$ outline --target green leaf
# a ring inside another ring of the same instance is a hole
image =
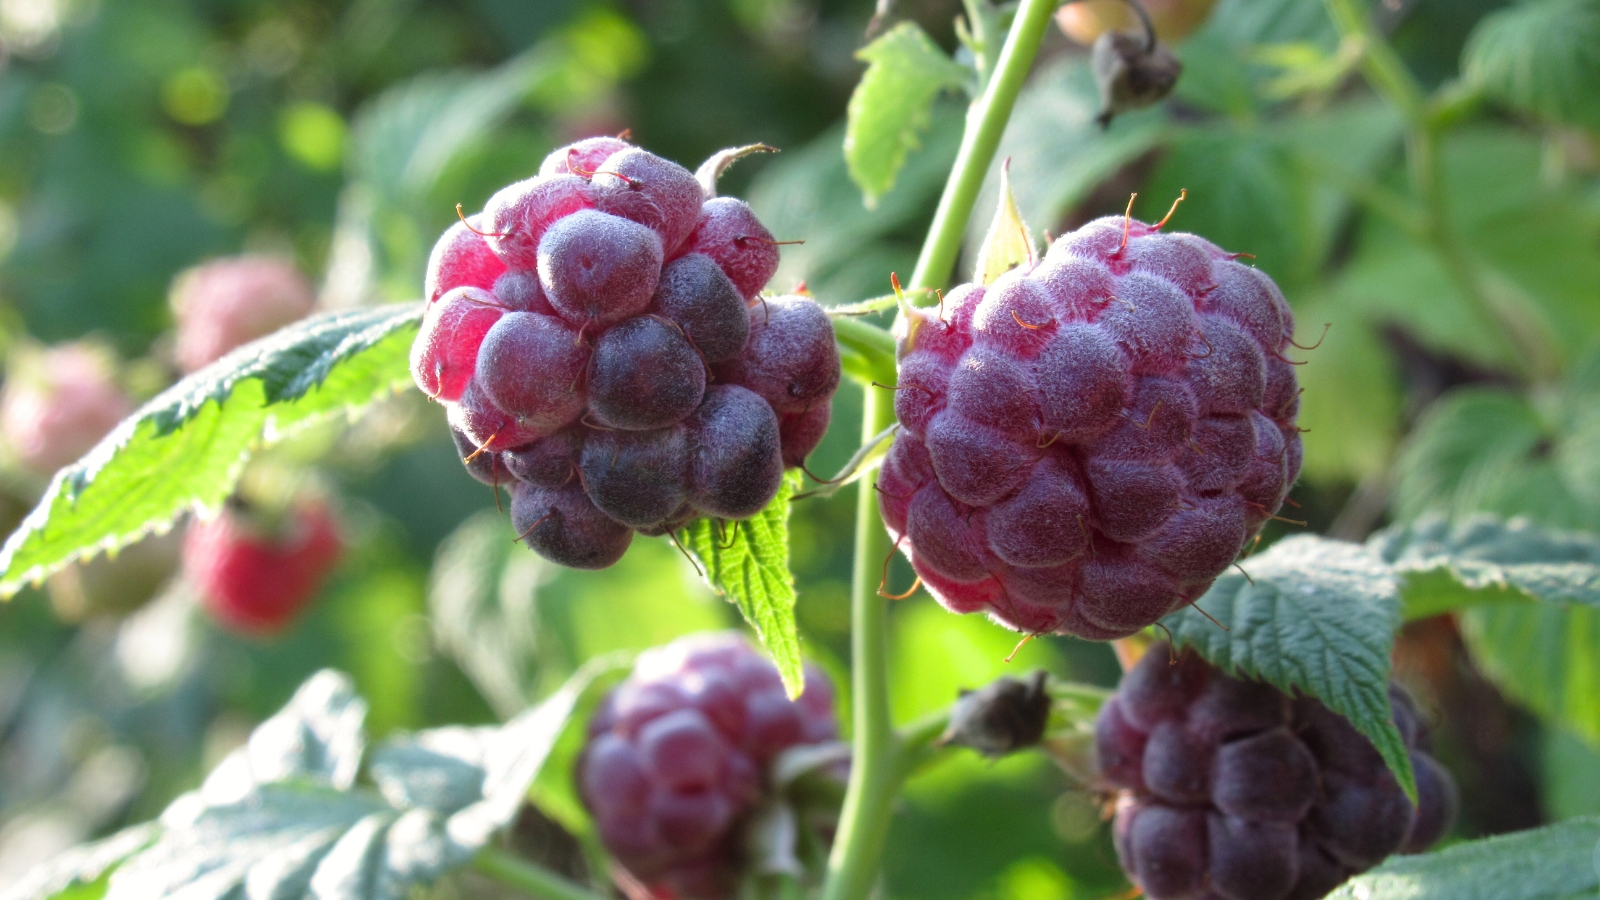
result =
[[[1572,900],[1593,896],[1600,883],[1600,868],[1596,862],[1596,849],[1600,842],[1600,818],[1586,818],[1461,844],[1438,852],[1415,856],[1396,856],[1370,872],[1355,877],[1329,896],[1331,900]]]
[[[103,839],[67,850],[26,872],[24,876],[0,893],[0,900],[46,900],[70,889],[92,884],[103,877],[106,872],[149,844],[159,832],[158,823],[150,822],[129,827]]]
[[[1009,175],[1010,162],[1008,158],[1001,167],[999,198],[995,214],[979,251],[974,267],[974,282],[987,286],[1014,267],[1025,266],[1024,272],[1031,268],[1036,258],[1036,250],[1031,233],[1018,210]]]
[[[430,618],[438,646],[456,662],[498,714],[505,718],[528,705],[538,677],[538,587],[553,574],[551,564],[508,539],[505,515],[487,509],[464,522],[439,546],[431,572],[428,596]]]
[[[792,497],[801,482],[798,472],[787,472],[777,496],[764,510],[748,520],[698,520],[678,533],[682,545],[698,560],[711,587],[735,604],[756,633],[775,662],[791,698],[800,696],[804,680],[794,608],[797,597],[789,564],[789,521]]]
[[[851,175],[871,206],[892,187],[910,152],[919,146],[919,134],[928,128],[932,103],[941,92],[966,86],[972,73],[949,58],[915,23],[905,20],[857,52],[857,57],[869,64],[849,101],[844,153]]]
[[[0,549],[0,594],[6,595],[103,550],[115,550],[197,508],[215,509],[227,498],[251,453],[334,415],[349,415],[409,382],[407,353],[422,312],[419,304],[398,304],[315,316],[241,348],[168,389],[123,422],[80,461],[57,472],[40,503]]]
[[[1484,18],[1474,30],[1464,51],[1462,68],[1465,78],[1490,96],[1518,110],[1561,123],[1600,130],[1600,3],[1595,0],[1536,0],[1515,5]]]
[[[548,699],[500,727],[438,729],[395,738],[373,752],[369,769],[377,790],[354,784],[362,762],[364,702],[355,696],[348,677],[326,670],[311,677],[285,708],[255,730],[246,745],[228,756],[197,790],[179,798],[161,816],[157,842],[119,867],[110,878],[107,900],[220,900],[237,896],[286,897],[314,896],[322,900],[399,900],[448,871],[465,865],[514,818],[586,686],[614,661],[600,660],[578,673]]]
[[[1262,679],[1287,692],[1296,691],[1314,696],[1347,719],[1375,745],[1408,794],[1415,798],[1414,778],[1404,741],[1393,722],[1388,690],[1394,632],[1399,623],[1400,599],[1395,577],[1381,559],[1361,545],[1301,534],[1280,541],[1241,564],[1244,572],[1225,572],[1194,605],[1162,619],[1177,644],[1192,646],[1205,657],[1231,673]],[[1220,627],[1194,607],[1199,607],[1227,628]]]
[[[1600,541],[1587,534],[1552,531],[1524,519],[1505,520],[1482,514],[1453,525],[1446,517],[1436,515],[1381,531],[1368,540],[1368,547],[1404,578],[1405,617],[1418,618],[1469,605],[1511,599],[1534,599],[1600,607]],[[1441,586],[1432,575],[1446,575],[1448,583]]]
[[[1461,618],[1462,631],[1476,664],[1509,696],[1536,714],[1560,724],[1591,744],[1600,745],[1600,640],[1600,609],[1584,606],[1540,604],[1498,604],[1469,609]]]

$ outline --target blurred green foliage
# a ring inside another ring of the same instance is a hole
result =
[[[826,304],[885,294],[890,271],[909,272],[960,137],[961,99],[940,98],[887,191],[869,208],[847,172],[843,122],[872,5],[862,0],[342,0],[0,0],[0,327],[7,343],[105,336],[153,383],[171,377],[167,287],[178,270],[212,256],[249,250],[288,255],[319,282],[325,308],[416,298],[433,237],[567,139],[630,128],[640,144],[690,166],[722,147],[765,141],[785,152],[738,163],[721,187],[748,199],[786,247],[775,288],[805,284]],[[1186,71],[1173,100],[1099,130],[1085,53],[1053,33],[1002,144],[1024,219],[1052,235],[1124,209],[1155,220],[1187,189],[1172,225],[1248,254],[1280,283],[1298,313],[1301,351],[1307,474],[1294,495],[1312,529],[1360,538],[1386,518],[1488,510],[1600,531],[1592,356],[1600,328],[1600,140],[1593,127],[1600,84],[1559,26],[1588,0],[1400,0],[1371,10],[1423,87],[1442,87],[1439,117],[1472,117],[1441,140],[1444,212],[1499,320],[1489,320],[1416,216],[1402,117],[1363,85],[1320,0],[1221,0],[1206,26],[1177,47]],[[38,589],[0,609],[0,881],[31,855],[155,815],[320,667],[345,669],[372,704],[371,733],[494,719],[549,691],[588,658],[739,622],[670,543],[640,539],[620,565],[602,573],[557,572],[506,541],[493,494],[461,472],[437,411],[412,393],[379,406],[351,429],[320,428],[273,452],[274,465],[313,466],[342,496],[354,548],[314,607],[283,637],[267,644],[226,636],[199,616],[180,585],[131,616],[62,621]],[[885,894],[921,900],[1103,898],[1123,889],[1095,798],[1036,756],[991,763],[957,756],[912,782],[890,842]],[[1464,615],[1466,641],[1510,696],[1555,724],[1523,723],[1506,753],[1542,779],[1545,816],[1591,813],[1600,727],[1600,633],[1591,610],[1506,607]],[[980,619],[951,617],[921,595],[893,607],[895,714],[903,720],[940,708],[960,689],[1033,666],[1103,685],[1119,672],[1107,648],[1059,638],[1025,643]],[[847,711],[850,489],[796,504],[792,530],[802,649],[832,673]],[[860,388],[845,384],[812,471],[835,472],[859,445]],[[958,0],[901,0],[894,9],[951,50]],[[562,773],[541,780],[534,793],[552,816],[581,833],[586,826]],[[437,557],[466,564],[473,605],[440,606]],[[1519,80],[1518,55],[1534,44],[1564,61],[1560,83]],[[1502,339],[1507,317],[1541,354],[1522,359]],[[999,189],[992,178],[967,242],[975,250]],[[38,485],[6,488],[13,519]],[[893,560],[888,583],[910,584],[909,568]]]

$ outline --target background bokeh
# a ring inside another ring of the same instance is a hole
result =
[[[289,258],[315,283],[322,309],[417,298],[426,255],[439,231],[569,139],[630,129],[635,142],[691,167],[719,148],[763,141],[783,152],[739,162],[723,181],[724,192],[748,198],[786,248],[775,288],[805,284],[826,305],[884,294],[890,271],[908,272],[959,140],[961,101],[945,97],[891,191],[869,206],[848,176],[840,144],[872,5],[866,0],[346,0],[0,0],[0,344],[14,372],[38,347],[87,337],[120,358],[117,377],[134,398],[147,398],[175,379],[169,286],[181,270],[216,256],[250,252]],[[1320,0],[1220,0],[1203,27],[1177,45],[1186,73],[1170,101],[1099,131],[1086,51],[1053,32],[1002,146],[1025,218],[1054,235],[1125,207],[1155,220],[1187,189],[1173,225],[1254,257],[1292,300],[1306,346],[1334,323],[1303,369],[1306,470],[1289,516],[1313,530],[1358,539],[1388,519],[1438,507],[1532,515],[1564,528],[1600,528],[1599,367],[1587,361],[1600,329],[1600,112],[1515,114],[1465,87],[1442,149],[1447,218],[1496,305],[1525,326],[1538,358],[1519,357],[1467,300],[1451,266],[1392,203],[1408,189],[1400,117],[1360,83]],[[324,426],[275,449],[246,472],[247,492],[282,497],[309,484],[338,500],[350,548],[310,610],[270,641],[232,636],[203,616],[182,576],[133,598],[129,577],[58,579],[0,605],[0,886],[43,855],[157,814],[322,666],[349,671],[371,704],[370,733],[503,717],[543,694],[589,657],[739,621],[668,542],[639,540],[619,566],[601,573],[560,572],[507,541],[492,493],[462,472],[438,409],[413,392],[384,403],[350,426]],[[1587,610],[1485,610],[1412,624],[1401,637],[1398,668],[1440,723],[1440,756],[1463,783],[1461,837],[1600,810],[1600,619]],[[900,808],[886,869],[886,896],[921,900],[1103,898],[1123,890],[1096,799],[1035,754],[993,764],[959,756],[913,782]],[[1033,666],[1109,686],[1119,671],[1107,648],[1063,638],[1029,641],[1008,664],[1017,637],[979,619],[949,616],[921,594],[895,605],[893,672],[898,719],[939,709],[960,689]],[[800,622],[807,651],[845,683],[853,489],[797,503],[793,528]],[[1375,13],[1425,88],[1456,84],[1470,34],[1506,4],[1495,0],[1393,0]],[[859,444],[860,390],[846,382],[812,471],[834,472]],[[0,469],[0,511],[8,531],[43,490],[44,477],[6,458]],[[899,0],[892,8],[951,48],[960,0]],[[997,193],[992,178],[970,239],[978,240]]]

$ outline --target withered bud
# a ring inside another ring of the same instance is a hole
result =
[[[1101,109],[1096,121],[1105,129],[1116,115],[1150,106],[1167,96],[1175,86],[1181,73],[1182,64],[1170,50],[1151,36],[1119,32],[1106,32],[1097,39],[1092,49],[1092,69],[1100,93]]]
[[[990,757],[997,757],[1038,744],[1042,739],[1051,709],[1051,699],[1046,689],[1046,671],[1037,670],[1025,679],[1003,677],[977,690],[963,692],[952,708],[949,725],[940,739],[940,743],[968,747]]]

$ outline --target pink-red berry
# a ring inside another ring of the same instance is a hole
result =
[[[48,475],[80,458],[134,409],[132,401],[115,380],[115,361],[109,351],[82,342],[59,345],[41,352],[15,351],[4,390],[0,395],[0,432],[20,463],[37,474]]]
[[[251,636],[267,636],[283,630],[314,596],[340,557],[344,546],[337,520],[326,504],[317,499],[298,502],[277,528],[271,528],[245,509],[228,506],[214,520],[193,522],[187,531],[183,553],[184,571],[199,592],[206,610],[224,627]]]
[[[245,255],[215,260],[185,271],[174,280],[170,301],[177,320],[176,358],[183,372],[192,372],[212,362],[237,347],[267,335],[310,314],[316,301],[311,282],[288,261],[268,256]]]

